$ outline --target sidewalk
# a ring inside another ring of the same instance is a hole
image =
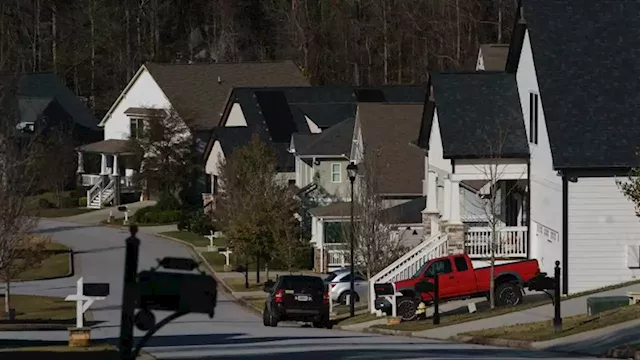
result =
[[[411,335],[415,336],[438,339],[448,339],[461,333],[505,326],[549,320],[553,319],[554,311],[552,303],[542,306],[525,310],[464,323],[422,331],[415,332]],[[640,284],[635,284],[626,287],[602,292],[562,301],[561,306],[561,312],[563,317],[578,315],[587,313],[586,299],[589,297],[614,296],[626,296],[628,291],[640,291]]]
[[[115,219],[124,218],[124,213],[118,210],[117,207],[108,207],[102,209],[96,210],[81,214],[68,217],[58,218],[56,220],[76,223],[90,225],[95,225],[109,218],[109,215],[111,211]],[[142,201],[125,205],[129,208],[129,217],[133,216],[138,209],[149,206],[155,205],[156,201]]]

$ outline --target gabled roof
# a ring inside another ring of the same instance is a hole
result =
[[[30,122],[34,121],[55,101],[65,112],[69,114],[75,123],[89,129],[100,130],[98,126],[99,121],[90,110],[62,81],[55,73],[49,73],[44,72],[38,73],[12,75],[0,75],[0,83],[10,83],[17,75],[18,79],[16,93],[18,108],[20,112],[21,121],[26,122]]]
[[[484,71],[504,71],[506,66],[507,58],[509,50],[509,44],[482,44],[479,51],[482,55],[484,67]]]
[[[637,119],[640,112],[640,98],[637,93],[637,81],[640,77],[640,18],[636,14],[640,13],[640,0],[593,1],[531,0],[522,2],[524,18],[529,34],[543,109],[555,168],[613,168],[634,166],[639,164],[637,152],[640,141],[640,124]],[[516,44],[523,42],[524,31],[512,41]]]
[[[294,134],[293,140],[296,144],[295,153],[300,156],[349,156],[351,149],[355,119],[350,118],[325,130],[319,134]]]
[[[361,128],[365,154],[365,158],[375,153],[380,154],[373,162],[379,181],[379,190],[381,194],[392,195],[414,195],[423,193],[424,161],[425,151],[412,144],[415,139],[415,135],[419,131],[423,112],[423,103],[417,104],[395,104],[362,103],[358,104],[357,122]]]
[[[529,158],[529,149],[515,75],[503,72],[474,72],[472,73],[432,73],[431,79],[443,149],[444,158],[450,159],[463,158]],[[433,111],[430,116],[423,118],[427,122],[422,128],[431,128]]]

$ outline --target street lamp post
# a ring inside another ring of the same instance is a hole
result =
[[[350,220],[350,295],[349,299],[350,307],[350,317],[355,317],[355,305],[354,301],[355,287],[354,281],[355,277],[354,265],[354,240],[355,236],[354,225],[354,183],[357,173],[357,166],[355,163],[351,163],[347,166],[347,170],[351,186],[351,200],[350,209],[351,213]]]

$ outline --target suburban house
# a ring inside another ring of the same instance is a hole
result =
[[[342,162],[341,177],[349,185],[346,169],[348,161],[355,162],[359,167],[359,174],[354,183],[355,196],[369,174],[375,176],[375,190],[382,198],[392,237],[396,237],[403,245],[412,248],[421,242],[424,237],[420,211],[425,207],[425,201],[422,181],[425,163],[423,150],[412,144],[420,127],[423,110],[423,103],[358,103],[349,151],[349,160]],[[350,196],[323,206],[310,210],[312,218],[312,235],[311,242],[315,248],[315,269],[321,272],[348,265],[343,226],[350,221]],[[338,176],[319,178],[319,185],[324,187]]]
[[[621,193],[617,181],[626,180],[630,169],[639,165],[637,150],[640,137],[640,127],[634,117],[640,106],[630,80],[640,76],[640,68],[634,65],[640,45],[638,19],[628,15],[640,11],[638,2],[622,2],[615,7],[597,1],[573,7],[553,0],[522,1],[516,21],[504,71],[449,74],[433,74],[418,144],[428,150],[426,170],[427,205],[423,212],[426,240],[371,279],[371,283],[393,281],[409,277],[428,259],[450,253],[467,252],[478,265],[486,263],[491,238],[490,215],[499,220],[496,255],[501,262],[530,258],[539,260],[543,272],[553,273],[554,263],[560,261],[562,272],[561,282],[564,295],[632,280],[640,274],[640,225],[634,204]],[[487,212],[469,211],[463,208],[473,202],[487,210],[486,200],[493,192],[499,200],[497,209]]]
[[[194,64],[170,64],[148,63],[141,66],[99,124],[104,130],[103,140],[79,148],[79,163],[83,162],[82,153],[95,153],[101,155],[101,168],[98,174],[82,174],[82,184],[90,188],[87,197],[88,207],[98,208],[117,198],[116,187],[120,194],[140,194],[140,189],[132,180],[135,172],[139,171],[139,164],[135,164],[131,155],[132,140],[140,135],[146,121],[158,116],[171,116],[174,112],[184,121],[195,140],[199,152],[203,154],[213,130],[220,122],[221,115],[225,111],[226,101],[233,88],[240,86],[309,86],[308,82],[294,63],[289,61],[269,62]],[[200,182],[202,193],[206,192],[205,179]]]
[[[15,94],[10,94],[11,100],[19,115],[18,123],[21,128],[33,128],[37,126],[65,126],[73,138],[74,142],[78,145],[98,140],[102,137],[102,132],[98,125],[99,121],[90,110],[61,80],[57,75],[51,72],[44,72],[15,75],[0,75],[0,83]]]
[[[308,189],[321,172],[334,170],[333,178],[309,196],[322,196],[322,202],[328,202],[343,198],[348,181],[345,170],[349,154],[355,114],[358,102],[423,102],[426,90],[421,86],[390,85],[374,88],[346,86],[289,87],[237,87],[229,94],[219,125],[213,131],[205,151],[207,180],[211,194],[204,194],[209,210],[214,210],[220,172],[220,162],[237,147],[247,144],[253,134],[259,135],[260,139],[277,152],[279,172],[282,178],[302,189]]]
[[[509,44],[482,44],[479,48],[477,61],[476,64],[476,71],[504,71],[505,68],[509,50]]]

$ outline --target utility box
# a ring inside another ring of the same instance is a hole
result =
[[[587,314],[590,316],[595,315],[602,312],[619,308],[629,305],[629,296],[610,296],[608,297],[591,297],[587,298]]]

